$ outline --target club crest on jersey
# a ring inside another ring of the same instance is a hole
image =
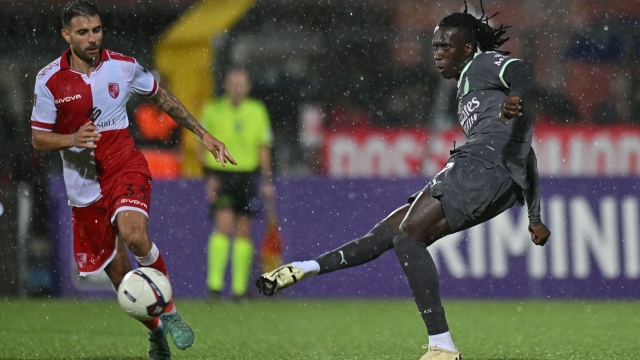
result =
[[[83,267],[87,262],[87,254],[85,253],[78,253],[77,256],[77,262],[80,267]]]
[[[111,97],[115,99],[118,97],[119,93],[119,84],[117,83],[109,83],[108,86],[109,93]]]

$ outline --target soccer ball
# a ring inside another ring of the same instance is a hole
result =
[[[172,289],[168,279],[165,275],[156,269],[145,267],[141,267],[126,274],[118,289],[117,295],[120,306],[127,314],[136,319],[144,321],[153,319],[161,315],[168,305],[172,298]]]

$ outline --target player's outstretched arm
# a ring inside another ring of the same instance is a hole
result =
[[[98,132],[98,129],[92,122],[88,121],[76,132],[72,134],[61,134],[34,129],[32,129],[32,144],[35,150],[42,151],[51,151],[67,149],[72,147],[93,149],[97,147],[97,143],[101,136]]]
[[[208,133],[190,113],[186,109],[178,99],[169,91],[159,87],[158,91],[155,96],[151,98],[152,102],[159,108],[169,115],[172,119],[182,126],[195,134],[202,139],[204,147],[213,154],[217,161],[224,166],[227,161],[234,165],[237,164],[223,143]]]
[[[532,241],[537,245],[543,246],[550,236],[550,232],[546,226],[541,222],[540,197],[539,176],[537,166],[537,159],[533,148],[531,148],[527,158],[527,168],[526,170],[528,187],[525,192],[528,210],[529,224],[528,229],[531,235]]]

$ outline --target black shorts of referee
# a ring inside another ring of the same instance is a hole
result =
[[[216,184],[216,196],[210,201],[209,208],[210,217],[213,217],[217,209],[231,209],[235,213],[252,217],[256,216],[258,212],[257,182],[258,172],[230,172],[214,170],[205,168],[204,173],[207,181],[215,180]]]

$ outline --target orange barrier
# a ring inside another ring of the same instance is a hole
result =
[[[175,179],[180,177],[182,168],[181,159],[180,155],[176,151],[161,149],[141,149],[141,151],[148,163],[153,179]]]

